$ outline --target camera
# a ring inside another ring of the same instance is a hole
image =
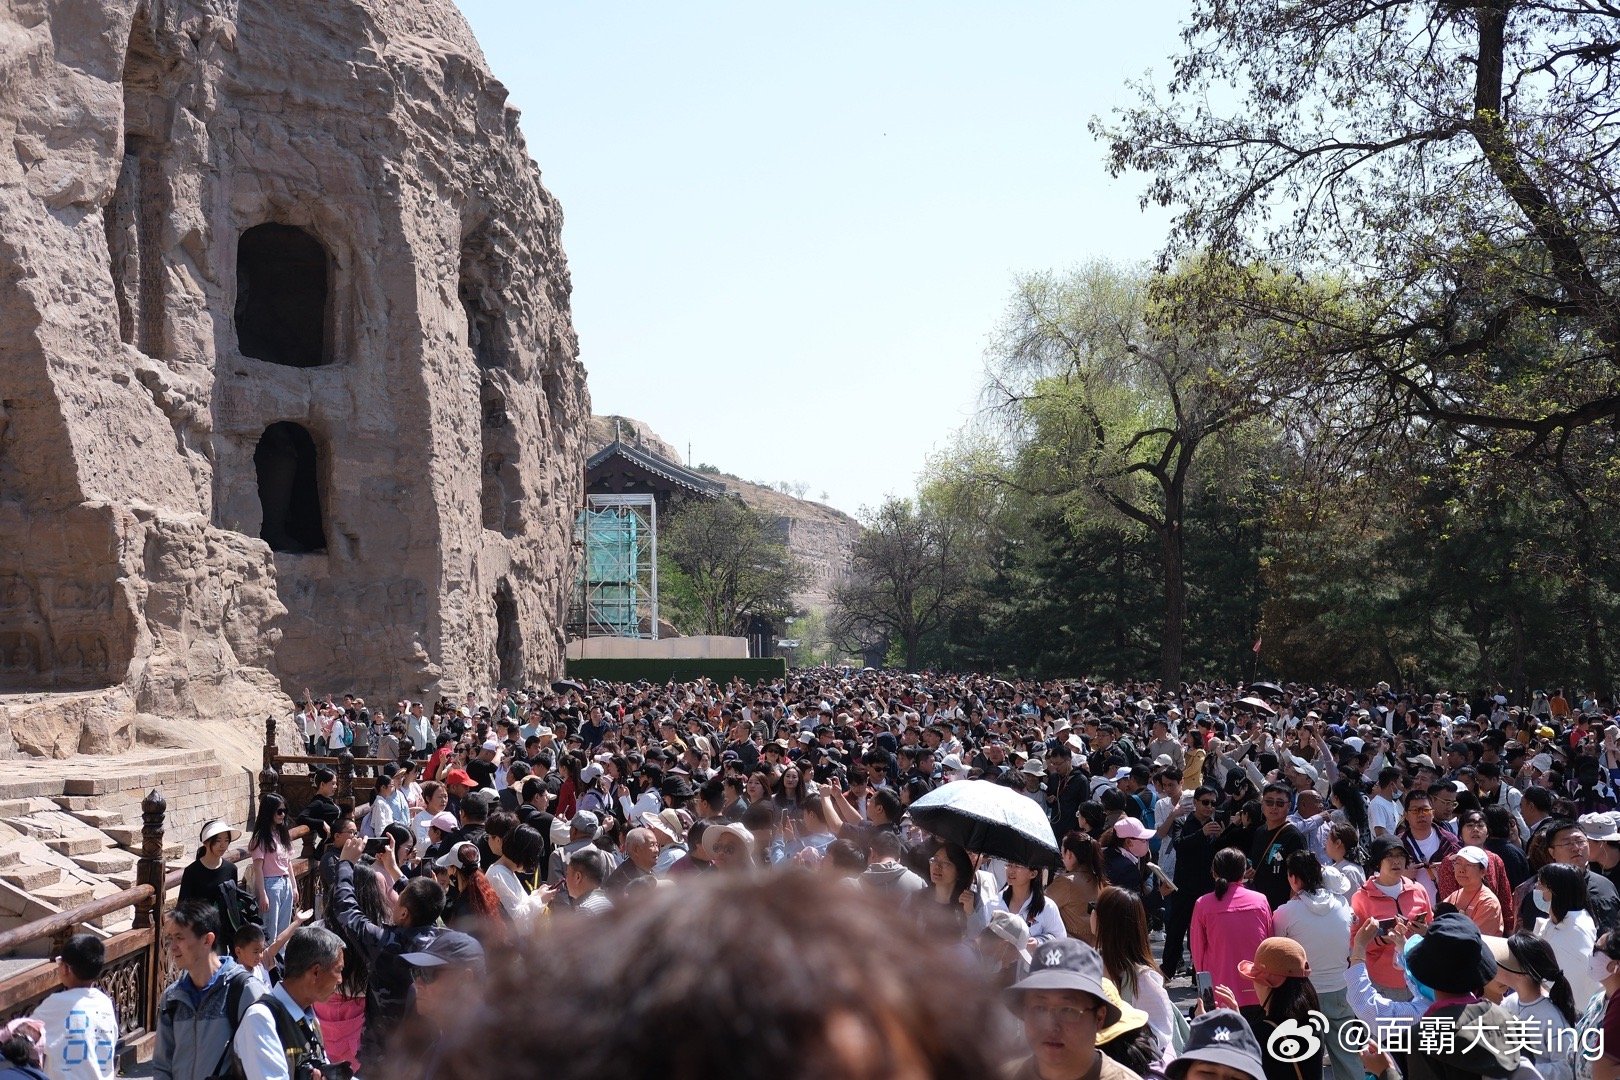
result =
[[[364,854],[374,858],[387,848],[387,839],[383,837],[376,837],[365,840]]]

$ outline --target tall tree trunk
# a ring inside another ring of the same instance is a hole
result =
[[[1575,551],[1577,562],[1577,572],[1574,587],[1575,608],[1582,630],[1589,689],[1600,696],[1607,696],[1611,689],[1603,641],[1601,619],[1593,598],[1592,579],[1597,560],[1591,535],[1592,513],[1587,509],[1582,512],[1575,525]]]
[[[1161,648],[1161,678],[1166,685],[1172,688],[1180,684],[1186,619],[1185,546],[1179,504],[1173,514],[1167,514],[1167,521],[1160,531],[1164,577],[1164,615]]]
[[[1508,617],[1510,629],[1510,656],[1509,685],[1515,704],[1524,705],[1529,704],[1529,691],[1525,668],[1526,639],[1525,622],[1522,608],[1516,603],[1509,606]]]

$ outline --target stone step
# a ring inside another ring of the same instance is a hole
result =
[[[35,812],[38,807],[38,800],[30,798],[10,798],[8,799],[0,799],[0,819],[4,819],[25,816]]]
[[[118,849],[111,848],[87,853],[73,855],[74,862],[87,872],[107,877],[126,872],[133,874],[138,859],[133,854]]]
[[[4,848],[0,848],[0,870],[16,867],[21,861],[21,850],[14,846]]]
[[[52,904],[60,910],[65,910],[93,900],[93,888],[90,884],[72,879],[64,879],[55,883],[33,890],[33,896],[37,899]]]
[[[138,853],[142,844],[142,832],[140,826],[114,826],[103,830],[106,836],[121,847]],[[163,853],[165,857],[179,857],[185,853],[185,843],[166,833]]]
[[[95,811],[106,800],[92,796],[69,796],[59,795],[52,800],[59,808],[67,812],[76,814],[81,811]]]
[[[215,779],[223,773],[219,765],[211,761],[207,763],[175,764],[164,763],[158,768],[137,769],[124,772],[111,772],[96,776],[73,777],[62,781],[62,793],[67,796],[103,796],[134,790],[169,787],[193,780]]]
[[[64,809],[79,821],[94,828],[103,830],[110,827],[122,826],[128,823],[124,814],[116,811],[92,809]]]
[[[46,838],[43,842],[47,847],[59,853],[70,857],[90,854],[110,848],[111,842],[106,836],[99,834],[84,834],[71,836]]]
[[[19,865],[9,869],[0,870],[0,878],[15,887],[30,892],[58,883],[62,876],[62,870],[56,866],[34,865]]]

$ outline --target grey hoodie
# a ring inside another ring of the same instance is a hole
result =
[[[890,890],[908,893],[923,890],[928,886],[922,878],[897,862],[886,862],[870,865],[862,874],[860,880],[864,888],[875,890]]]

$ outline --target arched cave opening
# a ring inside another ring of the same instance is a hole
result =
[[[496,639],[496,655],[499,686],[516,690],[523,679],[522,655],[518,608],[510,584],[503,579],[497,587],[495,595]]]
[[[254,456],[263,520],[260,536],[274,551],[296,554],[322,552],[326,547],[320,488],[319,450],[311,434],[301,425],[290,422],[279,422],[269,426],[260,438]]]
[[[321,241],[301,228],[268,222],[246,230],[239,240],[237,263],[237,296],[234,314],[239,350],[247,356],[286,366],[305,368],[331,363],[332,352],[329,339],[329,255]]]

